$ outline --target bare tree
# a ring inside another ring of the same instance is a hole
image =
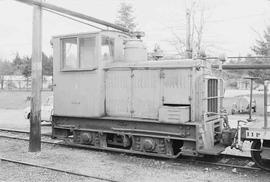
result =
[[[196,57],[200,56],[202,49],[202,43],[203,33],[205,25],[205,22],[204,9],[201,9],[199,13],[199,22],[196,23],[195,17],[196,13],[194,10],[193,17],[193,23],[192,28],[193,26],[194,32],[191,41],[193,46],[192,47],[193,52],[193,56],[197,56]]]
[[[182,38],[178,35],[172,30],[171,30],[173,37],[173,39],[169,40],[168,39],[169,44],[173,46],[178,55],[183,56],[186,54],[186,44],[185,39]]]
[[[197,1],[193,1],[192,5],[191,3],[191,8],[187,10],[191,13],[191,19],[190,24],[191,27],[190,38],[189,42],[191,47],[192,57],[200,57],[201,53],[203,49],[203,36],[205,25],[205,11],[204,7],[199,5]],[[168,42],[174,47],[178,54],[182,56],[186,55],[186,50],[187,46],[186,42],[187,42],[186,37],[180,37],[180,35],[178,35],[172,30],[173,39]]]

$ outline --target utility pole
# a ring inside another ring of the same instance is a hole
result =
[[[40,127],[41,119],[41,103],[42,69],[42,11],[41,6],[35,5],[33,5],[33,12],[32,45],[32,94],[31,107],[30,128],[29,151],[30,152],[37,152],[41,150],[41,125]],[[36,0],[41,3],[42,0]]]
[[[186,12],[186,57],[187,59],[191,59],[192,57],[191,41],[190,38],[191,40],[191,14],[190,9],[187,9]]]
[[[267,97],[268,91],[268,81],[266,80],[264,80],[263,84],[264,82],[264,127],[265,129],[268,128],[267,113],[268,102],[267,99],[268,95]]]
[[[251,77],[250,82],[250,96],[249,111],[249,118],[247,119],[250,123],[253,119],[252,118],[252,110],[253,96],[253,80]]]

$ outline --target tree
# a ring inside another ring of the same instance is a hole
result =
[[[27,78],[31,76],[31,58],[27,56],[21,58],[19,54],[16,54],[16,55],[12,62],[12,66],[14,70],[13,74],[21,74],[25,76]],[[42,53],[42,71],[43,75],[52,75],[53,73],[53,59],[51,56],[49,57],[44,53]]]
[[[204,5],[202,5],[196,1],[192,1],[191,6],[187,11],[187,20],[189,17],[190,33],[190,41],[189,39],[192,55],[192,57],[201,57],[201,54],[203,54],[203,35],[205,27],[205,10]],[[172,34],[173,36],[172,40],[169,40],[169,42],[175,49],[177,53],[181,56],[186,56],[186,51],[187,47],[186,42],[187,37],[183,38],[181,37],[176,33],[172,30]]]
[[[4,85],[4,77],[5,75],[9,75],[13,74],[14,70],[12,66],[11,62],[5,61],[1,61],[0,59],[0,81],[1,89],[3,89]]]
[[[19,54],[17,53],[15,57],[12,62],[12,66],[14,70],[13,74],[22,75],[26,77],[27,78],[31,76],[31,58],[26,56],[22,58],[21,58]]]
[[[135,18],[133,14],[134,13],[133,8],[130,4],[122,3],[121,3],[117,18],[115,22],[116,24],[129,29],[132,31],[134,31],[136,27]]]
[[[12,62],[12,66],[14,70],[14,73],[12,74],[21,74],[21,71],[23,67],[24,62],[23,64],[23,60],[17,52],[16,55]]]
[[[22,58],[17,54],[12,63],[13,67],[15,71],[14,70],[14,74],[21,75],[23,75],[26,79],[26,83],[28,89],[29,83],[29,79],[31,76],[31,58],[27,56],[26,56]]]
[[[258,40],[256,40],[255,45],[254,44],[251,48],[251,50],[256,56],[269,57],[270,55],[270,25]],[[261,78],[270,78],[270,74],[269,70],[231,70],[226,72],[232,75],[233,73],[235,78],[240,78],[244,76],[258,77]],[[244,60],[240,59],[234,61],[230,61],[231,64],[250,64],[248,65],[257,64],[270,64],[270,59],[268,58],[254,58],[253,59],[252,54],[248,54],[246,58]],[[259,83],[263,83],[261,79],[256,79],[255,82]]]
[[[256,40],[256,44],[251,48],[253,52],[257,55],[264,56],[270,56],[270,25],[268,28],[267,26],[266,32],[265,30],[262,38],[259,39],[261,40]]]
[[[53,75],[53,58],[52,56],[48,57],[46,54],[42,53],[42,74],[45,75],[49,75],[49,76]]]
[[[26,78],[29,78],[31,75],[31,58],[27,57],[24,57],[23,59],[23,63],[21,67],[21,71],[20,69],[22,75]]]
[[[264,32],[262,37],[258,40],[257,39],[255,45],[251,47],[251,50],[258,56],[270,57],[270,26],[268,26],[266,30]],[[252,76],[264,78],[270,78],[270,74],[269,70],[254,70],[248,72],[250,76]],[[255,59],[247,58],[246,61],[249,64],[270,64],[270,59],[268,58]]]
[[[0,59],[0,75],[10,75],[14,73],[14,69],[11,62],[5,61],[1,61]]]

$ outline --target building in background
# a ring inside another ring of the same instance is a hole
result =
[[[1,76],[1,80],[0,85],[1,90],[30,90],[31,88],[31,77],[27,78],[21,75],[3,75],[5,76]],[[45,90],[51,90],[52,88],[52,76],[43,76],[43,82],[42,89]]]

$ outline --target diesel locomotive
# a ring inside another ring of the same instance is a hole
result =
[[[240,124],[251,120],[251,106],[250,110],[250,117],[247,121],[239,120],[237,128],[230,128],[227,117],[223,112],[223,80],[210,68],[229,69],[270,69],[270,64],[259,65],[210,65],[204,60],[197,59],[148,61],[146,48],[140,38],[142,34],[118,25],[44,2],[40,2],[32,0],[16,0],[26,4],[38,6],[45,10],[75,21],[84,20],[79,22],[101,30],[97,32],[56,36],[52,38],[54,65],[53,77],[54,81],[54,113],[52,117],[52,137],[62,139],[69,145],[90,148],[171,158],[175,158],[181,155],[202,157],[206,155],[218,155],[228,146],[241,150],[244,141],[251,141],[251,157],[259,167],[270,171],[270,130],[267,119],[268,110],[266,77],[264,80],[264,126],[244,126]],[[99,25],[105,26],[107,30],[91,24],[86,23],[83,21],[92,22]],[[250,107],[252,104],[252,86],[251,88]],[[157,53],[156,60],[161,56]]]
[[[52,137],[64,140],[68,145],[89,148],[123,152],[170,158],[176,158],[180,155],[202,157],[206,155],[219,155],[228,145],[241,150],[241,146],[244,140],[252,141],[251,155],[257,165],[269,171],[268,162],[270,158],[269,132],[267,127],[254,129],[240,126],[242,121],[238,121],[239,125],[236,129],[229,128],[227,116],[223,112],[223,98],[224,90],[223,81],[205,60],[197,59],[173,60],[163,60],[153,61],[147,60],[148,54],[139,34],[132,36],[122,32],[105,30],[97,32],[56,36],[52,38],[54,65],[53,77],[54,83],[54,113],[52,119]]]
[[[54,68],[53,76],[54,84],[54,110],[52,130],[53,137],[63,139],[71,145],[148,155],[174,158],[180,155],[194,156],[217,155],[224,150],[225,146],[221,143],[224,118],[222,116],[223,80],[214,75],[210,66],[203,60],[171,60],[147,61],[147,54],[146,49],[141,39],[137,37],[132,37],[118,31],[100,31],[101,32],[75,34],[53,37],[52,42],[53,46]]]

